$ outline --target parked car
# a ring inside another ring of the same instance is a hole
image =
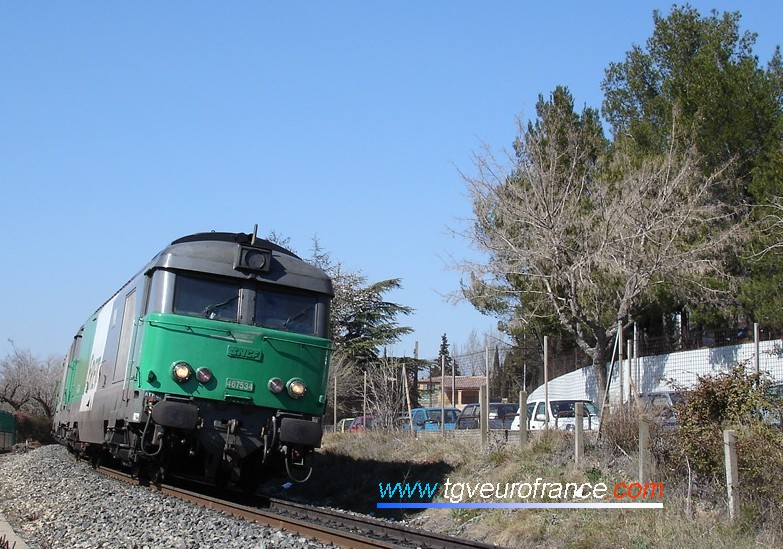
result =
[[[657,391],[653,392],[639,394],[639,410],[665,429],[672,429],[677,427],[679,423],[678,407],[685,402],[685,398],[683,394],[679,392],[669,391]]]
[[[399,429],[409,429],[410,424],[409,415],[407,412],[399,412],[394,420],[394,428]]]
[[[355,418],[348,429],[350,432],[354,432],[372,430],[374,427],[375,417],[368,415],[366,416],[359,416]]]
[[[351,425],[355,418],[350,417],[348,418],[344,418],[339,420],[335,428],[335,432],[344,432],[348,431]]]
[[[489,429],[509,429],[518,411],[518,404],[508,403],[493,402],[489,404]],[[466,405],[460,413],[457,419],[457,429],[476,429],[480,427],[480,412],[481,406],[477,403],[472,403]]]
[[[455,408],[426,407],[416,408],[411,410],[411,416],[414,430],[440,430],[441,417],[443,412],[444,422],[443,426],[444,430],[454,430],[456,427],[457,418],[459,414],[459,410]],[[402,427],[405,430],[410,430],[410,423],[404,423]]]
[[[600,419],[598,409],[595,404],[588,400],[576,399],[551,399],[549,403],[549,421],[548,428],[572,431],[575,427],[575,405],[580,401],[583,405],[583,429],[588,430],[598,430],[600,423]],[[525,409],[520,408],[520,414],[515,417],[509,430],[519,430],[520,422],[520,415],[527,418],[529,430],[539,430],[547,428],[545,401],[541,399],[528,402]]]

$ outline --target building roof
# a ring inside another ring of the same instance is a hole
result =
[[[472,389],[478,390],[479,387],[486,384],[486,376],[454,376],[454,382],[455,388],[459,390]],[[444,376],[438,376],[435,377],[418,380],[419,385],[426,385],[430,384],[435,385],[441,385]],[[451,387],[452,381],[452,376],[445,376],[445,384],[446,388]]]

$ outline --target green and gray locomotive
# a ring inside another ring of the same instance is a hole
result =
[[[236,483],[246,487],[284,469],[293,480],[305,480],[311,471],[309,458],[322,441],[320,418],[326,406],[326,385],[332,345],[328,337],[332,283],[326,274],[282,247],[249,234],[212,232],[191,235],[173,241],[92,315],[76,334],[65,364],[53,428],[56,439],[96,462],[108,454],[156,482],[164,475],[195,477],[217,484]]]

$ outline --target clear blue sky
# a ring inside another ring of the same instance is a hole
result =
[[[402,321],[416,330],[390,351],[411,356],[417,340],[422,358],[436,357],[443,332],[453,345],[462,345],[470,333],[491,331],[497,322],[474,311],[469,304],[451,305],[442,296],[458,289],[461,274],[449,268],[450,259],[470,254],[468,243],[449,232],[463,227],[472,210],[459,171],[473,173],[472,156],[485,144],[497,150],[509,146],[515,134],[515,117],[533,115],[536,98],[561,84],[570,88],[578,105],[601,106],[600,82],[610,61],[621,61],[633,43],[643,44],[652,31],[652,10],[670,11],[668,2],[539,2],[474,0],[410,2],[3,2],[0,6],[0,141],[2,280],[0,288],[0,357],[12,350],[8,339],[38,355],[64,354],[80,324],[163,246],[182,235],[208,230],[250,231],[257,222],[261,236],[272,230],[289,238],[300,255],[309,256],[313,237],[349,270],[361,270],[370,282],[401,277],[404,288],[387,297],[417,310]],[[711,9],[741,11],[743,28],[759,33],[756,52],[764,63],[782,38],[783,2],[692,2],[704,15]]]

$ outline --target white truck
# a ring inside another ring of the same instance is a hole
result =
[[[583,430],[598,430],[600,423],[600,419],[597,407],[590,400],[568,399],[549,399],[549,405],[548,428],[571,431],[575,430],[575,405],[580,401],[583,405]],[[525,411],[521,409],[510,426],[510,430],[519,430],[520,418],[527,418],[528,424],[528,430],[541,430],[546,428],[547,422],[545,401],[541,399],[528,401]]]

